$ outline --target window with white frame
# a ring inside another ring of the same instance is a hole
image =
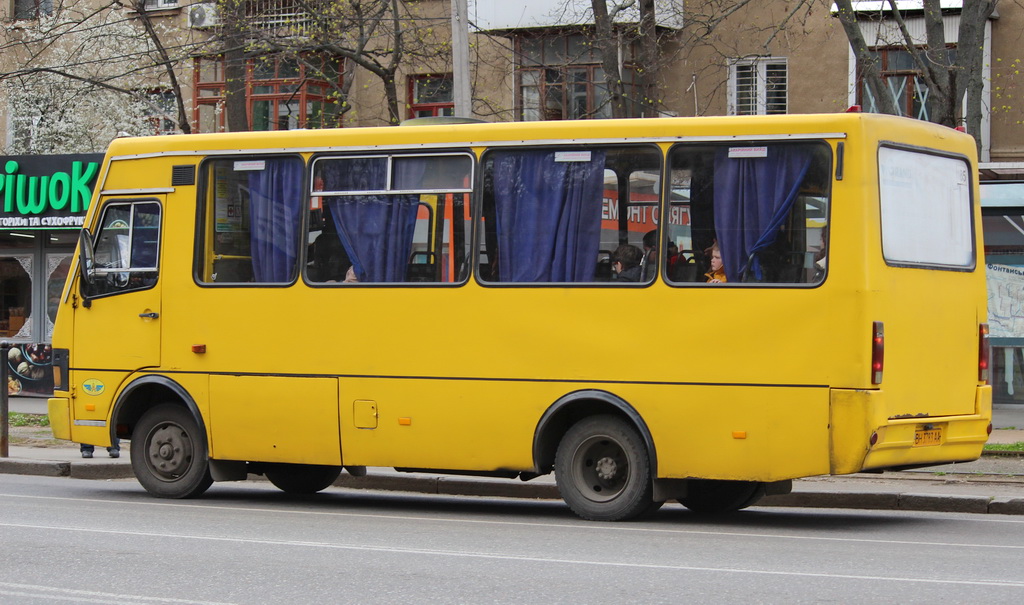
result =
[[[788,67],[786,58],[759,58],[736,60],[730,63],[730,69],[728,95],[730,115],[748,115],[785,114],[788,110]]]
[[[179,0],[145,0],[145,9],[148,11],[152,11],[179,8]]]

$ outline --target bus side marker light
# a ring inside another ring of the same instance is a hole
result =
[[[196,354],[206,354],[206,344],[193,344],[191,347],[191,351]]]
[[[410,417],[400,417],[398,420],[399,425],[404,426],[411,426],[412,421]]]
[[[745,431],[733,431],[731,436],[735,439],[746,439],[747,437],[747,432]]]
[[[94,403],[88,403],[84,405],[85,409],[85,410],[91,412],[95,411],[96,407]]]
[[[878,433],[873,431],[869,438],[869,446],[873,446],[877,443],[878,439]]]
[[[883,375],[884,365],[884,331],[883,322],[877,321],[873,323],[872,332],[871,383],[875,385],[881,384]]]
[[[989,377],[990,357],[991,353],[989,335],[989,324],[983,323],[979,325],[979,364],[978,381],[987,384]]]
[[[987,427],[987,433],[989,436],[991,435],[993,430],[993,426],[992,423],[989,423]]]

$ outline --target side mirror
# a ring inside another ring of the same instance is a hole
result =
[[[92,285],[94,280],[95,256],[93,242],[90,232],[86,229],[82,229],[79,238],[79,267],[83,284]]]

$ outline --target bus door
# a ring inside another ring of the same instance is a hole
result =
[[[103,419],[111,398],[121,382],[136,370],[160,365],[161,297],[158,282],[163,196],[140,199],[100,198],[99,221],[90,233],[84,231],[80,245],[80,260],[82,264],[78,287],[79,300],[75,310],[71,366],[76,370],[75,422],[96,415]]]

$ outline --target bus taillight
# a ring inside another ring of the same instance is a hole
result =
[[[979,325],[979,367],[978,380],[983,383],[987,383],[989,378],[990,356],[989,335],[989,326],[985,322]]]
[[[882,380],[884,365],[884,333],[883,322],[873,321],[872,336],[871,380],[871,383],[876,385],[881,384]]]

